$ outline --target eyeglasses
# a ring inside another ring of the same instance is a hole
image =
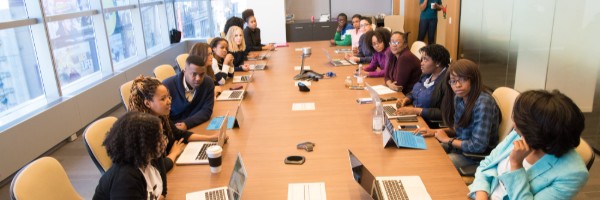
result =
[[[361,28],[366,27],[371,25],[369,24],[360,24],[360,25]]]
[[[459,77],[456,79],[451,79],[447,82],[452,86],[456,84],[456,83],[460,83],[461,85],[466,83],[469,79],[470,78],[463,77]]]
[[[391,46],[395,46],[400,44],[400,42],[391,42],[389,43]]]

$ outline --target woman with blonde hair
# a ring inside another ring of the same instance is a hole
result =
[[[226,37],[229,47],[228,45],[229,54],[233,55],[234,59],[233,60],[234,71],[249,71],[249,65],[243,65],[244,60],[246,60],[249,52],[246,47],[243,30],[237,26],[231,26],[227,32]]]
[[[208,135],[204,135],[178,129],[173,122],[169,120],[169,116],[171,107],[171,97],[166,87],[157,79],[140,75],[133,82],[131,90],[131,95],[128,103],[129,105],[129,111],[136,111],[151,114],[160,118],[163,129],[163,133],[167,138],[167,144],[165,151],[166,157],[162,158],[165,164],[166,171],[169,171],[173,167],[173,163],[183,150],[187,142],[191,140],[197,140],[212,141],[216,140],[218,134]]]

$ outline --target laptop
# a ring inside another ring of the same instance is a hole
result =
[[[431,199],[422,181],[419,176],[383,176],[375,177],[358,159],[350,150],[348,150],[352,173],[355,181],[375,200],[402,200],[406,199],[415,200],[429,200]]]
[[[208,164],[208,158],[206,154],[206,149],[211,146],[218,145],[223,147],[227,136],[226,132],[227,128],[228,118],[229,113],[227,112],[224,119],[220,125],[218,138],[217,142],[207,142],[203,141],[189,142],[186,146],[184,150],[179,157],[176,162],[177,165],[204,164]]]
[[[255,71],[260,70],[265,70],[267,66],[266,63],[262,63],[264,64],[251,64],[249,65],[250,69],[251,70]]]
[[[356,65],[356,63],[352,61],[350,61],[346,59],[332,59],[328,51],[323,48],[322,48],[325,53],[325,54],[329,61],[333,66],[341,66]]]
[[[248,84],[245,84],[243,88],[244,89],[236,90],[226,90],[222,91],[220,95],[218,96],[216,100],[219,101],[229,101],[242,100],[244,96],[246,90],[248,86]]]
[[[417,115],[399,115],[395,113],[397,109],[396,106],[396,104],[383,104],[383,109],[387,117],[391,119],[397,119],[397,121],[402,122],[418,122]]]
[[[269,57],[270,53],[262,53],[254,57],[247,57],[247,60],[251,61],[252,60],[263,60]],[[267,51],[270,52],[272,51]]]
[[[189,193],[186,194],[186,199],[189,200],[237,200],[241,199],[242,192],[246,181],[247,175],[242,159],[241,154],[238,152],[236,161],[233,167],[233,172],[232,172],[228,186],[220,187]]]
[[[344,53],[352,53],[352,49],[348,48],[340,48],[342,49],[337,49],[333,51],[337,54]]]
[[[251,82],[252,80],[253,74],[254,76],[254,71],[253,71],[248,75],[234,76],[233,79],[233,83],[244,83]]]
[[[383,149],[389,146],[393,146],[399,148],[403,147],[404,148],[423,149],[427,149],[424,137],[419,134],[415,134],[411,131],[395,129],[391,121],[388,117],[384,116],[384,130],[382,131],[382,135]]]

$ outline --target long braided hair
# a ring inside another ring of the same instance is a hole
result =
[[[130,98],[128,103],[129,111],[136,111],[156,115],[150,108],[146,106],[144,102],[145,100],[152,101],[158,87],[164,84],[157,79],[152,77],[148,77],[141,75],[134,79],[132,86]],[[172,132],[169,119],[169,115],[165,115],[163,116],[158,116],[161,120],[163,126],[164,134],[172,138]]]

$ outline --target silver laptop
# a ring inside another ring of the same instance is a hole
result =
[[[243,88],[244,89],[236,90],[228,90],[222,91],[220,95],[218,96],[216,100],[219,101],[229,101],[242,100],[245,94],[248,84],[245,84]]]
[[[266,68],[266,63],[262,63],[264,64],[251,64],[249,65],[250,69],[251,70],[256,71],[261,70],[265,70]]]
[[[339,49],[335,49],[334,51],[336,54],[345,53],[352,53],[352,49],[350,48],[343,48]]]
[[[422,181],[419,176],[385,176],[375,177],[358,159],[350,150],[348,150],[352,173],[355,181],[375,200],[408,200],[406,199],[414,200],[416,199],[421,200],[429,200],[431,199]]]
[[[395,113],[397,109],[396,104],[383,104],[383,109],[387,117],[391,119],[396,119],[401,122],[417,122],[418,120],[416,115],[399,115]]]
[[[254,71],[253,71],[248,75],[234,76],[233,79],[233,83],[242,83],[251,82],[252,80],[253,74],[254,76]]]
[[[323,48],[322,48],[325,53],[325,54],[329,61],[333,66],[341,66],[356,65],[356,63],[352,61],[350,61],[346,59],[332,59],[328,51]]]
[[[262,53],[254,57],[247,57],[247,60],[263,60],[269,57],[271,51],[268,51],[268,53]]]
[[[246,181],[247,175],[242,159],[241,154],[238,152],[236,161],[233,167],[233,172],[232,172],[228,186],[220,187],[189,193],[186,194],[186,199],[189,200],[240,200],[244,186]]]
[[[206,154],[206,149],[211,146],[218,145],[223,147],[227,136],[226,132],[227,128],[228,118],[229,113],[227,112],[224,119],[220,125],[218,138],[217,142],[207,142],[201,141],[193,142],[189,142],[186,146],[184,150],[179,157],[176,162],[177,165],[202,164],[208,164],[208,158]]]

